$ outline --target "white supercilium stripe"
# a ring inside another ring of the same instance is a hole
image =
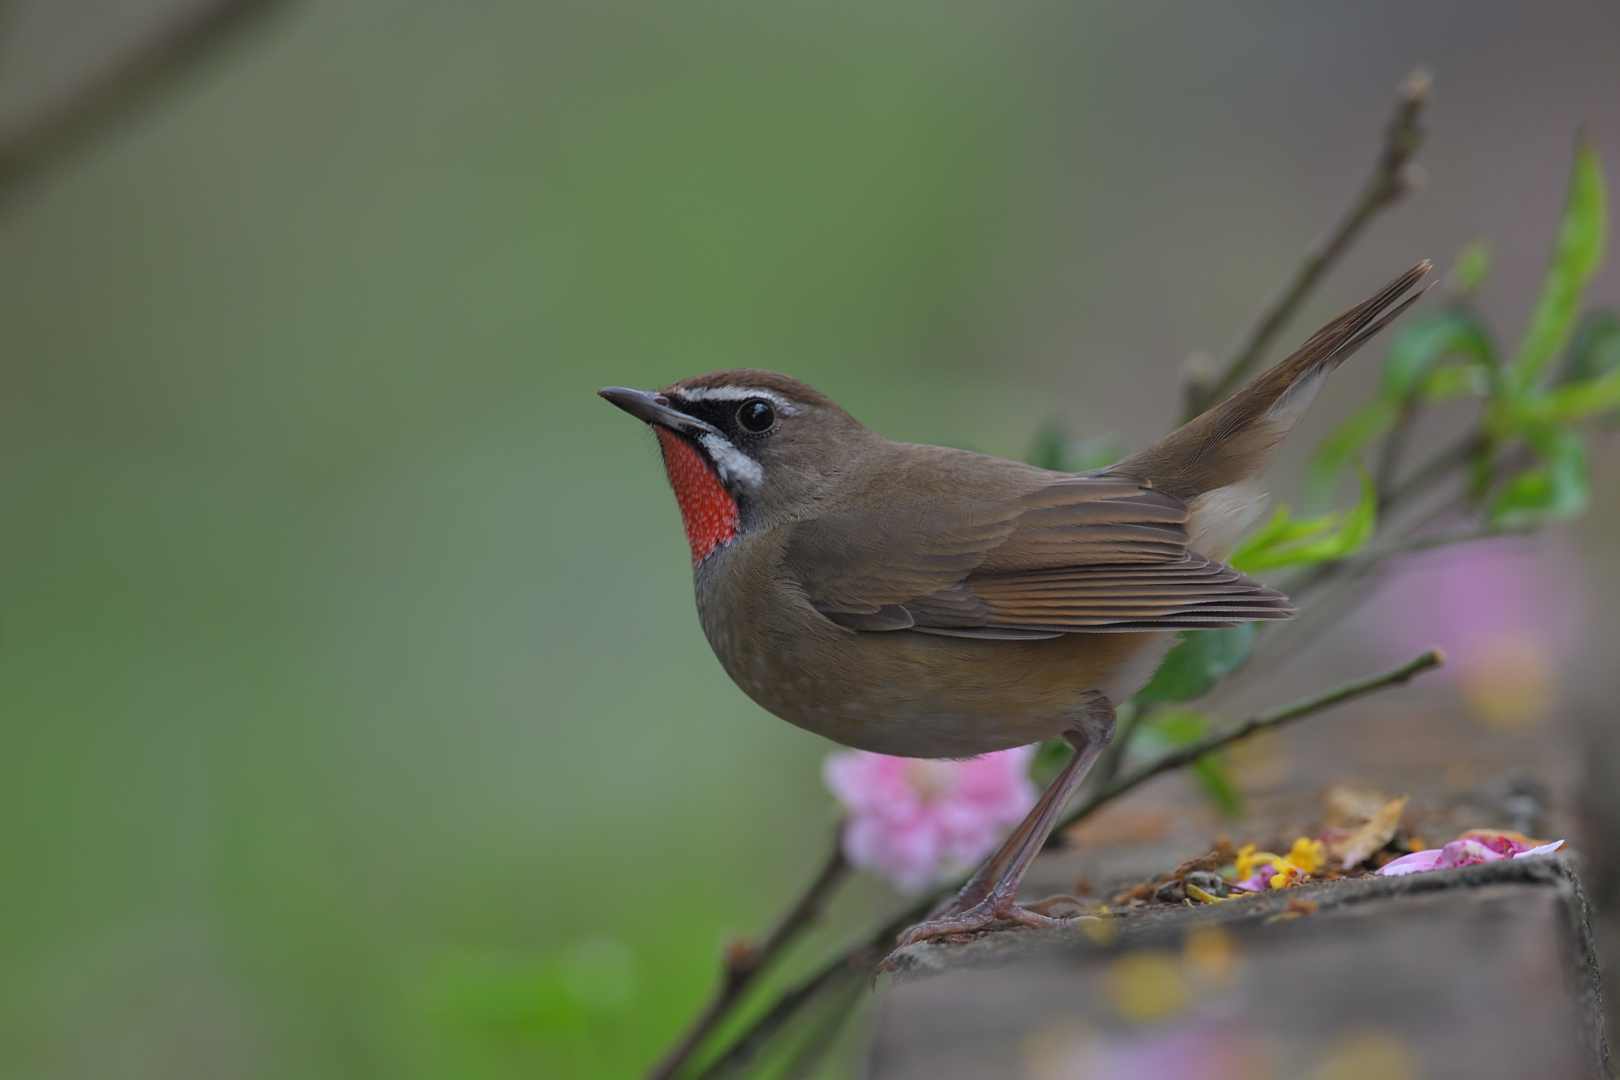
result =
[[[711,387],[679,388],[671,391],[671,396],[682,398],[690,402],[707,401],[743,401],[753,398],[759,398],[768,401],[781,413],[791,415],[799,411],[796,405],[775,392],[758,388],[726,385]]]

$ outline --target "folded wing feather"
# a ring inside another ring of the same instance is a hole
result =
[[[1002,500],[940,500],[848,515],[829,514],[794,525],[785,550],[786,563],[813,605],[830,620],[853,630],[873,632],[913,631],[941,635],[1006,640],[1050,637],[1073,632],[1159,631],[1227,626],[1254,620],[1285,618],[1293,613],[1286,597],[1186,548],[1187,506],[1177,498],[1117,476],[1058,477],[1030,470],[1042,479],[1022,494]]]

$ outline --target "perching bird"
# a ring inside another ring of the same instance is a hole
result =
[[[1332,370],[1418,298],[1410,292],[1431,268],[1425,260],[1317,332],[1296,353],[1151,447],[1095,473],[1070,474],[956,449],[894,442],[868,429],[827,397],[792,378],[760,370],[723,371],[683,380],[657,392],[607,387],[600,395],[654,428],[690,543],[700,624],[725,671],[760,706],[794,724],[848,746],[912,758],[964,757],[1063,736],[1076,751],[1027,817],[950,904],[900,938],[906,943],[1006,922],[1044,926],[1056,921],[1018,906],[1016,890],[1070,795],[1113,734],[1114,710],[1147,682],[1181,632],[1289,617],[1288,599],[1220,563],[1259,508],[1254,479]]]

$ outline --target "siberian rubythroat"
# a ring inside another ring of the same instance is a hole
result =
[[[1291,356],[1156,444],[1096,473],[1070,474],[949,448],[893,442],[866,428],[826,396],[787,376],[759,370],[722,371],[676,382],[659,392],[606,388],[600,396],[653,427],[691,548],[701,626],[724,669],[744,692],[776,716],[847,746],[912,757],[965,757],[1062,736],[1076,751],[1030,813],[951,902],[901,937],[903,943],[1008,922],[1042,926],[1055,920],[1017,905],[1018,884],[1073,791],[1112,735],[1114,707],[1145,685],[1179,633],[1290,616],[1288,599],[1220,563],[1260,507],[1254,479],[1332,370],[1418,298],[1412,290],[1431,268],[1425,260],[1320,330]]]

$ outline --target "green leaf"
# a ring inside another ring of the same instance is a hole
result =
[[[1313,507],[1330,502],[1343,470],[1393,427],[1401,415],[1417,399],[1439,400],[1467,393],[1484,393],[1489,384],[1489,373],[1496,369],[1496,349],[1487,328],[1472,312],[1460,307],[1418,317],[1398,331],[1385,364],[1379,396],[1344,422],[1319,445],[1309,465],[1306,503]],[[1460,357],[1461,365],[1444,366],[1442,362]]]
[[[1072,746],[1065,739],[1050,739],[1039,744],[1031,768],[1031,774],[1044,782],[1054,776],[1067,761],[1073,752]]]
[[[1396,400],[1381,397],[1370,402],[1344,422],[1319,444],[1308,466],[1306,503],[1313,507],[1331,502],[1343,469],[1357,459],[1366,447],[1393,427],[1400,414],[1401,406]]]
[[[1271,552],[1297,545],[1332,531],[1337,523],[1335,514],[1299,519],[1293,518],[1290,507],[1283,505],[1278,508],[1269,520],[1239,545],[1227,561],[1239,569],[1248,570],[1259,569]]]
[[[1488,330],[1472,312],[1459,308],[1431,314],[1403,329],[1393,342],[1384,369],[1380,394],[1397,402],[1406,402],[1422,392],[1430,374],[1440,361],[1458,356],[1485,369],[1494,367],[1495,351]]]
[[[1287,507],[1279,507],[1272,519],[1237,548],[1227,562],[1248,574],[1292,566],[1311,565],[1343,558],[1361,550],[1376,531],[1377,493],[1370,474],[1361,470],[1361,498],[1352,509],[1305,519],[1293,520]]]
[[[1488,395],[1491,388],[1488,370],[1476,364],[1444,364],[1432,369],[1422,387],[1421,398],[1425,403],[1438,403],[1461,397],[1483,397]]]
[[[1190,632],[1168,655],[1150,682],[1133,699],[1137,707],[1156,702],[1185,702],[1200,697],[1246,661],[1253,649],[1255,629],[1253,624],[1244,624],[1233,628]]]
[[[1163,752],[1174,750],[1202,739],[1211,727],[1206,714],[1190,709],[1168,708],[1157,710],[1144,720],[1138,736],[1142,743],[1157,746]],[[1199,758],[1191,765],[1191,770],[1206,794],[1222,813],[1228,816],[1237,816],[1243,808],[1241,795],[1230,773],[1223,755],[1210,754]]]
[[[1620,368],[1620,316],[1609,310],[1591,311],[1585,316],[1575,334],[1565,365],[1564,381],[1575,382],[1590,380]]]
[[[1488,275],[1491,263],[1489,248],[1483,241],[1476,240],[1467,245],[1458,256],[1452,272],[1457,291],[1464,294],[1470,294],[1478,290]]]
[[[1541,292],[1513,364],[1514,381],[1521,389],[1535,384],[1551,360],[1564,348],[1570,338],[1583,291],[1602,260],[1606,238],[1607,219],[1606,190],[1600,159],[1584,136],[1578,142],[1562,220],[1550,265],[1543,281]]]
[[[1620,315],[1611,310],[1599,310],[1586,313],[1577,330],[1565,363],[1564,382],[1582,382],[1599,378],[1620,369]],[[1609,427],[1620,423],[1620,415],[1607,419]]]
[[[1566,383],[1544,392],[1533,394],[1517,400],[1510,399],[1492,411],[1487,422],[1493,434],[1502,438],[1527,429],[1574,424],[1596,415],[1620,408],[1620,367],[1606,374],[1580,382]]]
[[[1584,443],[1579,433],[1568,429],[1553,428],[1531,433],[1529,440],[1542,460],[1510,478],[1496,494],[1490,503],[1490,520],[1497,526],[1514,529],[1577,516],[1587,507],[1590,495],[1589,471]]]

